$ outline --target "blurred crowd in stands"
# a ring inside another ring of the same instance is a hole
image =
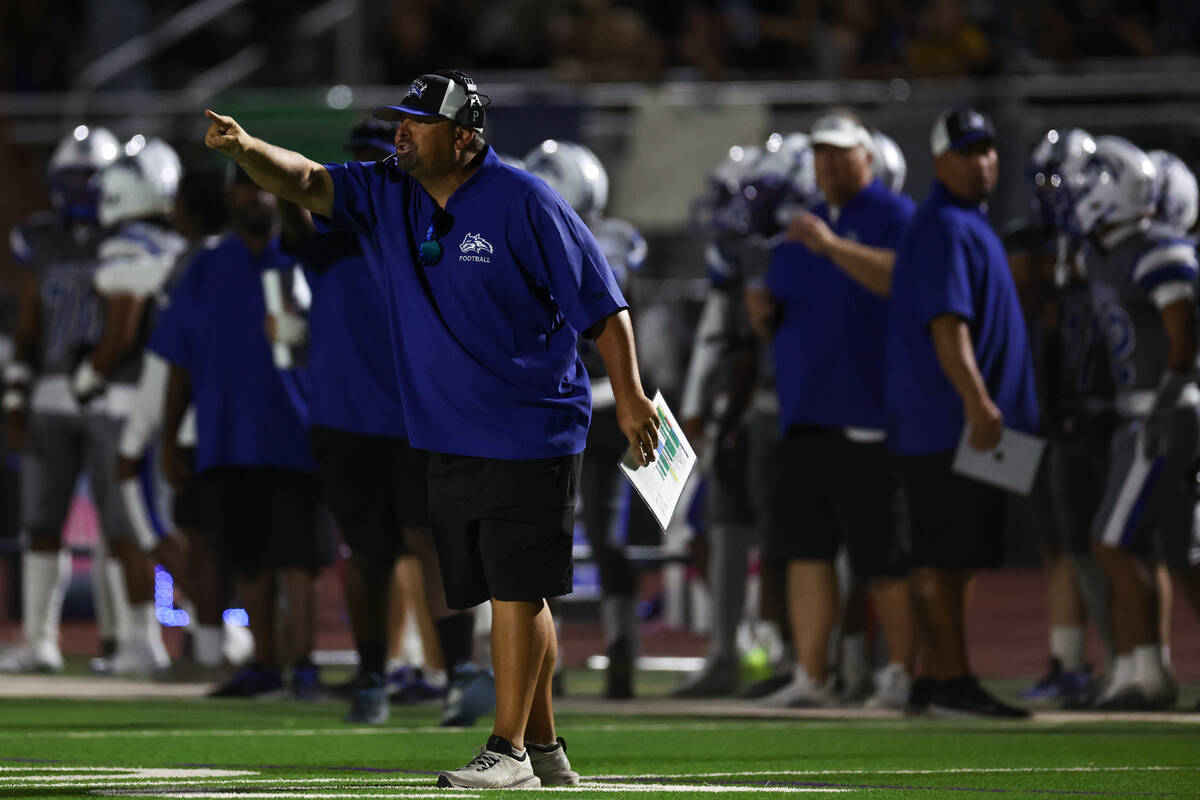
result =
[[[558,0],[395,0],[362,5],[350,21],[361,40],[362,81],[373,83],[403,83],[433,60],[476,70],[537,69],[567,81],[654,81],[668,79],[948,77],[1014,74],[1076,69],[1086,59],[1149,57],[1194,52],[1200,42],[1200,5],[1188,0],[1013,0],[917,0]],[[13,0],[0,9],[0,92],[64,90],[83,66],[135,36],[152,32],[191,3],[134,1],[115,4],[80,1],[55,4]],[[151,69],[121,74],[107,87],[177,89],[190,76],[238,53],[248,42],[266,48],[267,58],[251,82],[264,86],[323,80],[328,73],[332,35],[305,36],[300,29],[306,13],[324,4],[311,0],[287,4],[274,1],[239,4],[188,36],[163,49]],[[297,39],[313,41],[312,47],[295,47]]]

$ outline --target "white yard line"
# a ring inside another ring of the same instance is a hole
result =
[[[975,768],[915,769],[846,769],[743,771],[693,773],[677,775],[665,774],[650,774],[635,777],[661,780],[675,778],[686,780],[698,778],[786,776],[791,777],[857,775],[861,776],[910,775],[991,774],[1011,774],[1053,772],[1096,773],[1121,772],[1169,772],[1173,771],[1200,772],[1199,766],[1108,766],[1040,767]],[[588,776],[593,780],[620,780],[634,777],[626,775],[611,775],[607,776]]]

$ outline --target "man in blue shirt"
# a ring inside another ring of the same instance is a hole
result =
[[[484,141],[485,101],[468,75],[448,70],[415,78],[401,104],[375,109],[376,117],[399,120],[394,154],[383,162],[322,165],[249,136],[233,119],[210,112],[206,144],[235,158],[261,186],[346,228],[365,233],[384,265],[406,426],[413,446],[431,451],[429,471],[430,516],[449,605],[464,609],[490,598],[493,610],[492,649],[497,699],[496,723],[488,743],[465,768],[440,773],[438,785],[489,788],[578,782],[554,729],[551,683],[558,645],[546,599],[571,591],[573,502],[590,413],[590,386],[575,344],[580,333],[593,336],[610,375],[620,424],[640,465],[649,464],[658,445],[655,409],[641,389],[627,308],[593,236],[567,203],[538,178],[502,164]]]
[[[838,590],[834,562],[840,546],[846,546],[854,576],[869,583],[891,652],[871,706],[901,708],[907,699],[913,646],[906,555],[899,541],[894,499],[897,489],[893,462],[884,445],[884,354],[892,254],[913,211],[911,199],[893,192],[873,175],[871,134],[853,112],[839,109],[817,119],[811,131],[816,179],[825,200],[794,219],[785,242],[772,253],[766,297],[751,291],[748,297],[758,329],[770,328],[784,437],[778,454],[779,491],[769,552],[788,561],[788,603],[798,660],[792,682],[764,699],[765,704],[783,706],[827,706],[837,704],[827,666],[828,640],[837,622]]]
[[[164,409],[163,448],[167,477],[177,489],[188,473],[178,443],[178,431],[189,402],[195,402],[197,432],[195,470],[201,474],[226,567],[237,576],[239,593],[246,606],[255,643],[255,661],[214,692],[215,696],[249,697],[282,689],[281,665],[285,659],[276,646],[276,574],[278,570],[290,613],[278,622],[286,625],[294,662],[292,684],[300,697],[316,692],[316,669],[311,662],[315,601],[313,582],[317,569],[328,561],[316,525],[317,482],[304,421],[274,363],[270,347],[262,330],[266,312],[260,274],[269,269],[292,269],[295,260],[279,248],[275,197],[261,191],[242,172],[232,180],[228,194],[234,232],[198,255],[172,293],[171,300],[151,338],[149,348],[171,364]]]
[[[936,119],[931,139],[936,181],[901,240],[893,271],[887,359],[886,404],[889,447],[899,455],[912,518],[916,609],[928,642],[932,677],[914,686],[913,700],[943,711],[998,716],[1022,716],[1028,713],[994,699],[970,675],[965,638],[966,587],[974,570],[999,566],[1002,560],[1003,491],[953,473],[950,465],[965,424],[970,447],[983,452],[997,445],[1005,426],[1032,433],[1037,423],[1034,377],[1024,321],[1001,241],[988,222],[984,206],[997,181],[997,162],[992,121],[973,109],[950,109]]]
[[[389,642],[402,632],[403,618],[390,638],[389,594],[411,588],[426,660],[419,679],[407,677],[397,690],[435,697],[445,693],[450,669],[470,661],[474,616],[447,609],[428,521],[426,486],[427,455],[409,444],[394,366],[387,308],[375,300],[385,284],[380,265],[361,234],[337,230],[317,235],[307,213],[287,202],[282,207],[284,242],[307,268],[313,295],[307,323],[307,370],[312,383],[308,403],[311,447],[319,466],[322,493],[351,551],[346,583],[347,602],[359,660],[348,721],[380,724],[388,719],[388,686],[385,680]],[[395,124],[371,118],[355,127],[345,148],[356,162],[381,160],[392,151]],[[414,556],[424,580],[413,581],[408,570],[395,571],[399,556]]]

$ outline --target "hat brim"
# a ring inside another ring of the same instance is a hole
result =
[[[810,135],[810,141],[812,145],[827,145],[843,149],[850,149],[857,146],[866,146],[863,138],[859,133],[848,131],[827,131]]]
[[[954,150],[959,150],[983,140],[994,141],[996,135],[991,131],[978,129],[966,132],[950,143],[949,149]]]
[[[375,108],[372,113],[372,116],[378,119],[395,122],[403,120],[406,117],[414,117],[444,119],[450,119],[442,115],[401,105],[399,106],[383,106]]]

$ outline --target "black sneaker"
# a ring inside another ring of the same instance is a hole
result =
[[[791,670],[787,670],[748,685],[737,693],[738,697],[744,699],[758,699],[772,694],[792,681],[794,674]]]
[[[968,675],[953,679],[935,682],[932,689],[929,706],[930,713],[937,716],[974,716],[1008,718],[1025,718],[1030,716],[1030,712],[1026,709],[1006,704],[994,697],[983,688],[974,676]]]
[[[240,698],[271,697],[282,694],[284,688],[281,673],[277,668],[268,668],[253,663],[242,668],[228,681],[209,692],[207,696],[217,698]]]
[[[381,724],[387,721],[389,716],[389,706],[386,682],[380,673],[363,673],[356,676],[353,682],[352,703],[346,721],[350,723]]]
[[[904,710],[905,714],[918,715],[926,713],[929,709],[934,686],[936,682],[932,677],[918,677],[912,682],[909,694]]]

